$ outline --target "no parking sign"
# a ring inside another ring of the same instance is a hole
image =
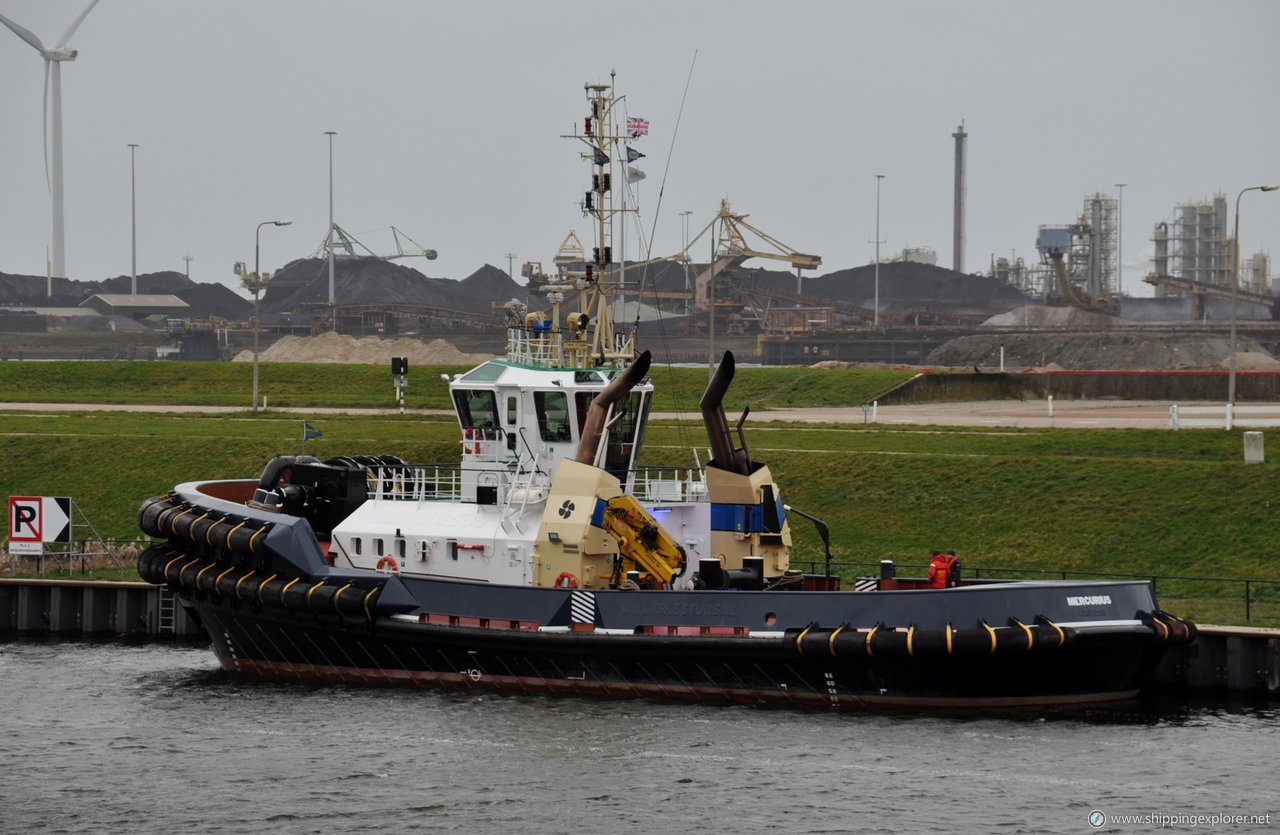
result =
[[[9,552],[17,554],[43,554],[43,543],[71,543],[71,514],[72,500],[68,497],[48,497],[10,496],[9,501],[8,528]]]

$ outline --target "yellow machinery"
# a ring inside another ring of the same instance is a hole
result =
[[[658,524],[645,508],[630,495],[622,494],[607,501],[603,517],[604,527],[617,541],[621,558],[619,575],[624,579],[631,571],[637,571],[662,584],[669,585],[684,569],[686,561],[685,552]],[[620,576],[615,576],[612,586],[620,584]]]

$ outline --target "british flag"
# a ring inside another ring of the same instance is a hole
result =
[[[627,132],[631,137],[637,138],[648,133],[650,125],[649,120],[639,117],[627,117]]]

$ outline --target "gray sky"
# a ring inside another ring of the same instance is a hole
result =
[[[506,252],[548,264],[568,229],[588,230],[577,206],[590,174],[574,143],[558,138],[586,113],[582,83],[616,77],[630,114],[649,118],[653,131],[636,143],[648,175],[639,192],[644,228],[657,224],[655,256],[680,249],[682,211],[690,209],[695,232],[711,219],[724,195],[763,230],[800,251],[823,255],[823,272],[869,263],[874,252],[875,173],[884,173],[880,215],[884,252],[925,245],[951,266],[953,133],[963,118],[969,137],[967,270],[986,269],[992,253],[1033,258],[1036,226],[1074,221],[1085,195],[1123,183],[1124,288],[1146,296],[1153,223],[1170,219],[1174,205],[1226,193],[1230,212],[1241,187],[1280,181],[1280,2],[896,2],[425,2],[409,0],[101,0],[71,41],[80,57],[63,68],[67,266],[71,278],[98,279],[130,272],[130,143],[137,143],[138,271],[181,270],[189,253],[192,279],[236,285],[231,263],[252,260],[258,222],[289,217],[293,227],[262,229],[262,269],[314,252],[325,235],[328,210],[328,130],[334,130],[335,220],[377,250],[389,250],[391,224],[440,253],[438,261],[403,260],[428,275],[463,278],[486,262],[506,268]],[[36,51],[0,27],[0,272],[43,275],[50,230],[50,204],[41,149],[42,63]],[[52,44],[88,0],[0,0],[0,11]],[[1262,248],[1280,259],[1280,192],[1247,194],[1242,202],[1243,254]],[[672,144],[683,87],[697,51],[682,122]],[[627,256],[637,256],[634,231],[627,231]],[[656,198],[671,154],[661,209]]]

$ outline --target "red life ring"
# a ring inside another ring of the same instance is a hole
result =
[[[565,571],[560,574],[556,579],[554,585],[557,588],[568,588],[575,589],[579,587],[579,583],[577,578],[572,573]]]
[[[394,557],[390,556],[381,556],[376,565],[376,571],[398,575],[399,573],[399,567]]]

